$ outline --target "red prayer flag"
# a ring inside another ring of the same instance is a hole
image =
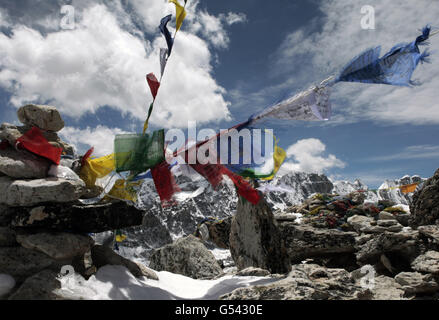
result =
[[[57,148],[51,145],[43,135],[40,129],[36,127],[33,127],[17,140],[17,144],[18,144],[25,149],[35,154],[48,159],[55,163],[57,165],[59,165],[61,157],[62,152],[62,148]]]
[[[90,158],[90,157],[94,151],[94,147],[93,147],[89,149],[82,158],[81,161],[81,165],[84,166],[85,164],[87,159]]]
[[[181,191],[177,184],[176,185],[175,179],[172,173],[171,173],[169,164],[165,161],[156,166],[151,170],[151,174],[153,178],[154,183],[162,203],[162,207],[166,207],[174,205],[176,203],[173,197],[176,193]]]
[[[146,78],[152,94],[153,98],[155,99],[158,92],[160,86],[160,82],[157,79],[153,73],[149,73]]]

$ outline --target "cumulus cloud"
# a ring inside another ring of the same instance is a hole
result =
[[[81,129],[73,127],[66,127],[59,133],[62,139],[71,144],[76,146],[79,149],[77,150],[81,155],[87,150],[92,147],[94,147],[94,156],[102,156],[107,155],[113,153],[114,147],[114,139],[115,135],[120,134],[125,134],[128,133],[118,128],[108,128],[108,127],[99,125],[95,128],[91,128]]]
[[[408,1],[404,0],[386,1],[371,0],[366,3],[375,9],[376,30],[362,30],[361,25],[361,9],[364,4],[360,1],[342,0],[321,1],[320,7],[323,17],[308,25],[306,29],[301,29],[289,34],[274,56],[275,66],[274,73],[286,75],[293,72],[294,76],[287,79],[284,85],[301,87],[322,80],[330,74],[339,70],[356,55],[371,47],[382,45],[382,55],[399,42],[412,42],[420,33],[420,29],[428,23],[434,24],[439,14],[439,6],[432,6],[430,0]],[[382,123],[411,124],[439,124],[439,103],[436,97],[436,89],[439,85],[439,58],[433,53],[432,64],[420,65],[414,75],[414,79],[419,79],[424,85],[413,88],[404,88],[381,85],[349,84],[338,84],[333,95],[335,117],[333,122],[341,123],[371,120]],[[439,52],[439,42],[434,37],[431,42],[431,52]]]
[[[347,165],[343,161],[339,160],[336,156],[331,154],[325,157],[324,153],[327,147],[319,139],[312,138],[301,140],[291,146],[286,150],[288,159],[281,168],[283,173],[292,171],[316,173],[322,173],[330,169],[337,168],[343,168]]]
[[[91,4],[77,11],[76,28],[72,30],[59,30],[43,34],[33,28],[18,24],[13,26],[11,35],[0,33],[0,86],[12,94],[11,102],[18,107],[28,102],[48,103],[57,106],[63,114],[76,118],[94,112],[103,106],[110,106],[125,115],[129,113],[139,120],[144,120],[151,98],[144,76],[153,70],[156,75],[160,74],[158,51],[160,47],[166,47],[164,39],[158,34],[145,43],[139,36],[121,27],[120,11],[124,8],[115,5],[116,12],[110,11],[108,6],[103,4]],[[182,127],[187,125],[188,120],[196,120],[201,123],[230,119],[229,104],[223,97],[225,91],[213,78],[211,65],[212,55],[207,42],[193,33],[181,31],[176,42],[150,122],[163,127]],[[151,12],[169,10],[169,5],[160,1],[153,1]],[[160,15],[155,12],[153,18],[143,20],[147,22],[153,21],[156,29]]]

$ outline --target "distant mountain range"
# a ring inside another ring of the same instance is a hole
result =
[[[177,206],[163,209],[152,180],[146,180],[141,189],[137,206],[147,212],[144,221],[145,226],[127,229],[128,241],[123,245],[139,252],[131,252],[129,256],[144,255],[143,251],[162,246],[176,239],[194,232],[198,223],[207,217],[220,219],[234,215],[238,198],[233,183],[226,178],[218,190],[214,191],[207,181],[194,173],[182,172],[177,168],[174,172],[178,184],[182,191],[178,196],[179,202]],[[283,210],[293,205],[301,203],[315,193],[336,193],[342,195],[359,190],[364,190],[367,194],[367,202],[376,202],[382,199],[391,200],[398,204],[410,205],[411,194],[404,195],[399,189],[386,190],[398,186],[421,182],[425,180],[417,176],[408,176],[395,180],[385,180],[378,191],[369,191],[368,187],[359,180],[353,182],[345,181],[331,182],[324,174],[315,174],[291,172],[270,182],[261,182],[259,189],[264,192],[267,200],[274,210]]]

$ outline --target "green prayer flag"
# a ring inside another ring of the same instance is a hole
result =
[[[132,134],[116,135],[114,143],[115,157],[115,164],[116,172],[120,172],[131,171],[135,173],[139,173],[144,172],[154,167],[165,160],[164,147],[164,129],[162,129],[149,134]]]

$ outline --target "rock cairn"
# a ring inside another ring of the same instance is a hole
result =
[[[50,172],[59,168],[46,159],[20,148],[16,149],[16,140],[33,127],[38,127],[50,144],[63,150],[64,155],[59,165],[79,174],[80,162],[75,156],[73,147],[60,139],[57,132],[64,128],[64,122],[56,108],[48,106],[27,105],[18,110],[18,117],[24,126],[16,126],[4,122],[0,127],[0,138],[1,142],[0,155],[0,273],[13,278],[16,286],[4,299],[62,299],[55,291],[61,287],[58,277],[63,266],[73,266],[74,270],[88,279],[98,268],[107,264],[116,264],[125,266],[136,276],[144,276],[154,279],[158,278],[151,270],[120,257],[110,249],[95,245],[90,233],[95,233],[141,225],[144,213],[124,202],[118,201],[93,205],[83,205],[80,199],[90,197],[90,191],[76,174],[63,178],[48,176]]]

